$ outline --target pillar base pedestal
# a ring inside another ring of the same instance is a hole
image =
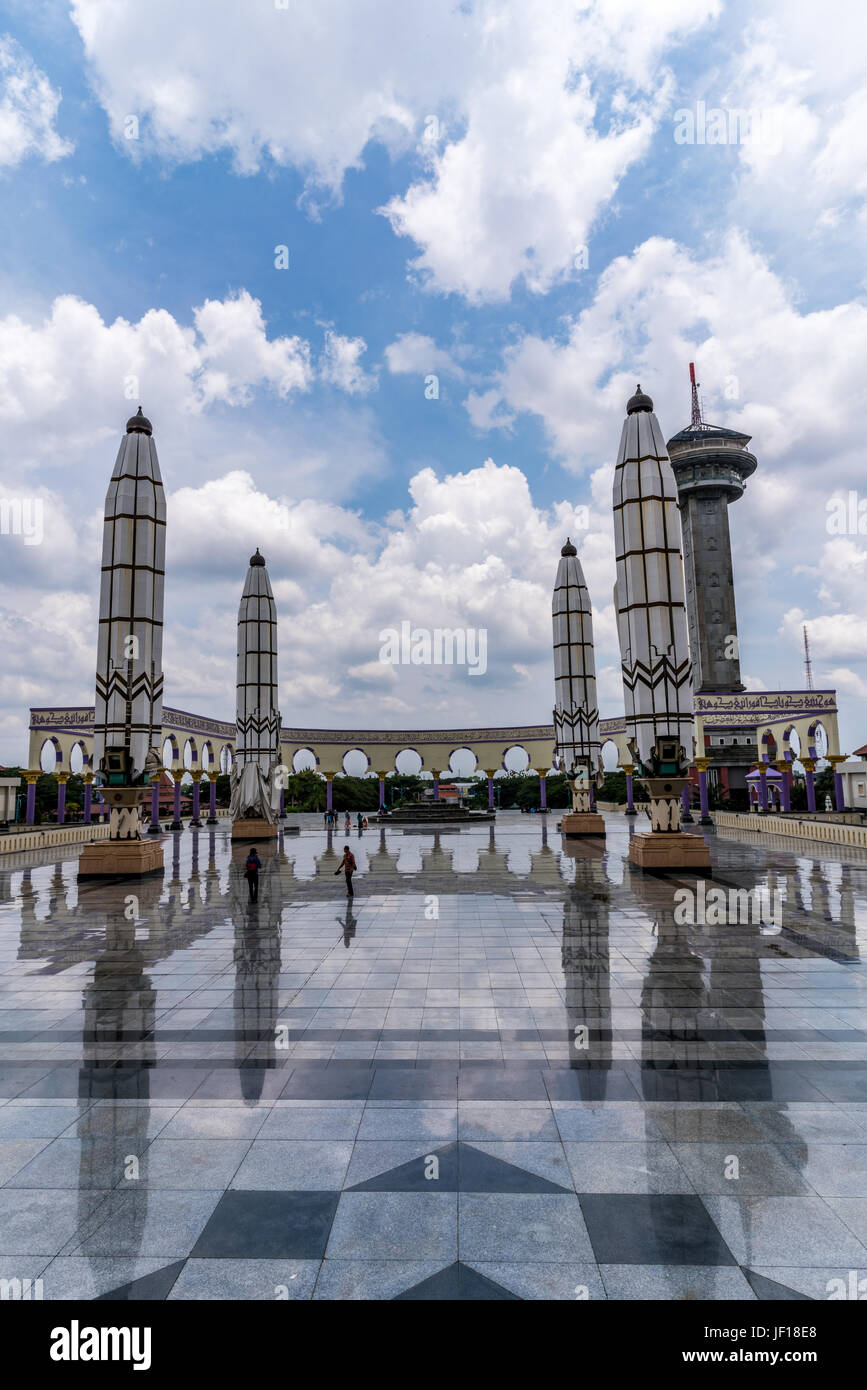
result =
[[[254,843],[259,840],[264,841],[278,838],[278,827],[276,823],[272,825],[265,817],[246,817],[240,818],[233,822],[231,834],[232,841],[249,841]]]
[[[627,808],[624,813],[627,816],[633,817],[638,815],[638,811],[634,808]]]
[[[155,841],[130,839],[120,840],[96,841],[85,846],[79,858],[78,880],[122,877],[127,878],[137,878],[164,873],[163,847]]]
[[[219,820],[216,817],[212,818],[209,817],[205,823],[209,826],[215,826],[219,824]]]
[[[172,821],[169,828],[172,831],[183,831],[184,826],[182,821]]]
[[[683,869],[700,872],[710,869],[710,852],[702,837],[678,832],[652,832],[648,834],[636,834],[631,837],[629,849],[629,861],[641,869],[661,871]]]
[[[695,824],[694,818],[690,811],[682,812],[681,819],[681,824]]]
[[[560,826],[561,833],[570,836],[590,835],[599,836],[605,836],[605,825],[603,817],[597,812],[570,812],[562,816]]]
[[[147,835],[160,835],[162,831],[159,823],[154,823],[148,826]]]
[[[715,823],[709,815],[705,817],[700,817],[698,823],[700,826],[713,827]]]

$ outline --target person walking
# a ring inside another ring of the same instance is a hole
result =
[[[348,844],[344,846],[343,857],[338,867],[335,871],[335,876],[343,871],[345,875],[348,896],[354,896],[354,892],[352,882],[352,876],[356,868],[356,861]]]
[[[250,902],[258,902],[259,871],[263,866],[255,848],[250,848],[245,864],[245,875],[248,882]]]
[[[351,827],[351,819],[349,810],[347,809],[345,813],[345,833],[349,834]]]
[[[357,828],[359,832],[362,830],[363,822],[363,817],[360,811],[357,814]]]

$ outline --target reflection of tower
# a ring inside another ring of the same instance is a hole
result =
[[[730,429],[706,424],[700,417],[693,363],[689,366],[694,390],[691,424],[669,440],[667,446],[676,481],[681,518],[686,595],[694,687],[697,692],[743,691],[739,662],[728,506],[742,495],[748,478],[758,466],[754,455],[746,450],[751,437]]]
[[[576,1065],[576,1073],[583,1098],[605,1100],[606,1077],[611,1068],[611,980],[609,942],[609,891],[601,857],[579,841],[568,853],[575,859],[575,881],[568,888],[564,902],[561,954],[570,1057]],[[581,1029],[587,1029],[586,1050],[580,1044],[582,1039]]]
[[[146,955],[136,939],[136,924],[118,906],[117,888],[104,888],[88,893],[88,914],[106,912],[104,946],[95,954],[92,978],[83,991],[82,1063],[79,1075],[79,1100],[86,1108],[78,1121],[80,1225],[84,1228],[93,1216],[101,1227],[109,1218],[121,1224],[124,1257],[135,1258],[141,1245],[148,1208],[147,1156],[149,1121],[150,1069],[155,1063],[156,993],[145,971]],[[145,879],[137,890],[140,919],[148,920],[157,912],[161,886]],[[106,1205],[95,1208],[94,1194],[119,1187],[111,1192]],[[101,1264],[101,1256],[95,1252],[92,1259]]]
[[[278,1012],[278,982],[281,964],[282,891],[279,858],[270,845],[261,850],[262,866],[259,877],[258,901],[250,904],[247,884],[243,872],[244,851],[239,851],[231,869],[231,899],[235,938],[234,950],[235,986],[233,1001],[237,1055],[242,1098],[254,1104],[261,1098],[265,1070],[276,1068],[276,1028]]]

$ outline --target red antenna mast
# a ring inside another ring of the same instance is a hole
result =
[[[691,428],[696,429],[700,429],[703,425],[698,393],[698,384],[696,383],[694,363],[690,362],[689,367],[691,386]]]
[[[807,689],[814,690],[811,659],[806,624],[803,627],[803,634],[805,658],[805,673]]]

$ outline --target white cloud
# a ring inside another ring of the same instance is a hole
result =
[[[36,66],[30,56],[16,40],[8,36],[0,36],[0,169],[14,167],[30,156],[37,156],[50,163],[72,154],[74,145],[56,132],[55,122],[61,98],[59,91],[54,89],[45,73]]]
[[[415,374],[423,377],[432,373],[446,373],[461,379],[464,375],[464,370],[446,350],[439,348],[430,336],[411,331],[399,335],[384,351],[388,370],[393,374]]]
[[[473,301],[503,299],[518,276],[539,292],[571,272],[576,250],[613,197],[624,174],[646,149],[671,93],[668,52],[719,14],[721,0],[665,0],[651,7],[641,0],[525,0],[521,5],[495,0],[431,9],[425,0],[383,0],[373,9],[342,0],[296,0],[285,10],[257,5],[245,11],[243,23],[204,0],[152,0],[144,27],[134,0],[75,0],[72,10],[92,73],[94,94],[106,110],[115,142],[131,157],[187,161],[226,151],[240,173],[249,174],[268,164],[296,166],[307,178],[306,202],[315,210],[321,194],[338,199],[345,171],[360,167],[367,141],[378,140],[393,154],[417,151],[419,176],[384,209],[396,233],[413,238],[419,249],[414,270],[433,289],[458,292]],[[125,120],[137,116],[139,139],[125,139]]]
[[[353,338],[342,336],[329,329],[325,333],[325,345],[319,366],[319,372],[321,379],[351,395],[367,393],[376,387],[375,375],[365,373],[360,361],[367,348],[365,340],[361,337]]]

